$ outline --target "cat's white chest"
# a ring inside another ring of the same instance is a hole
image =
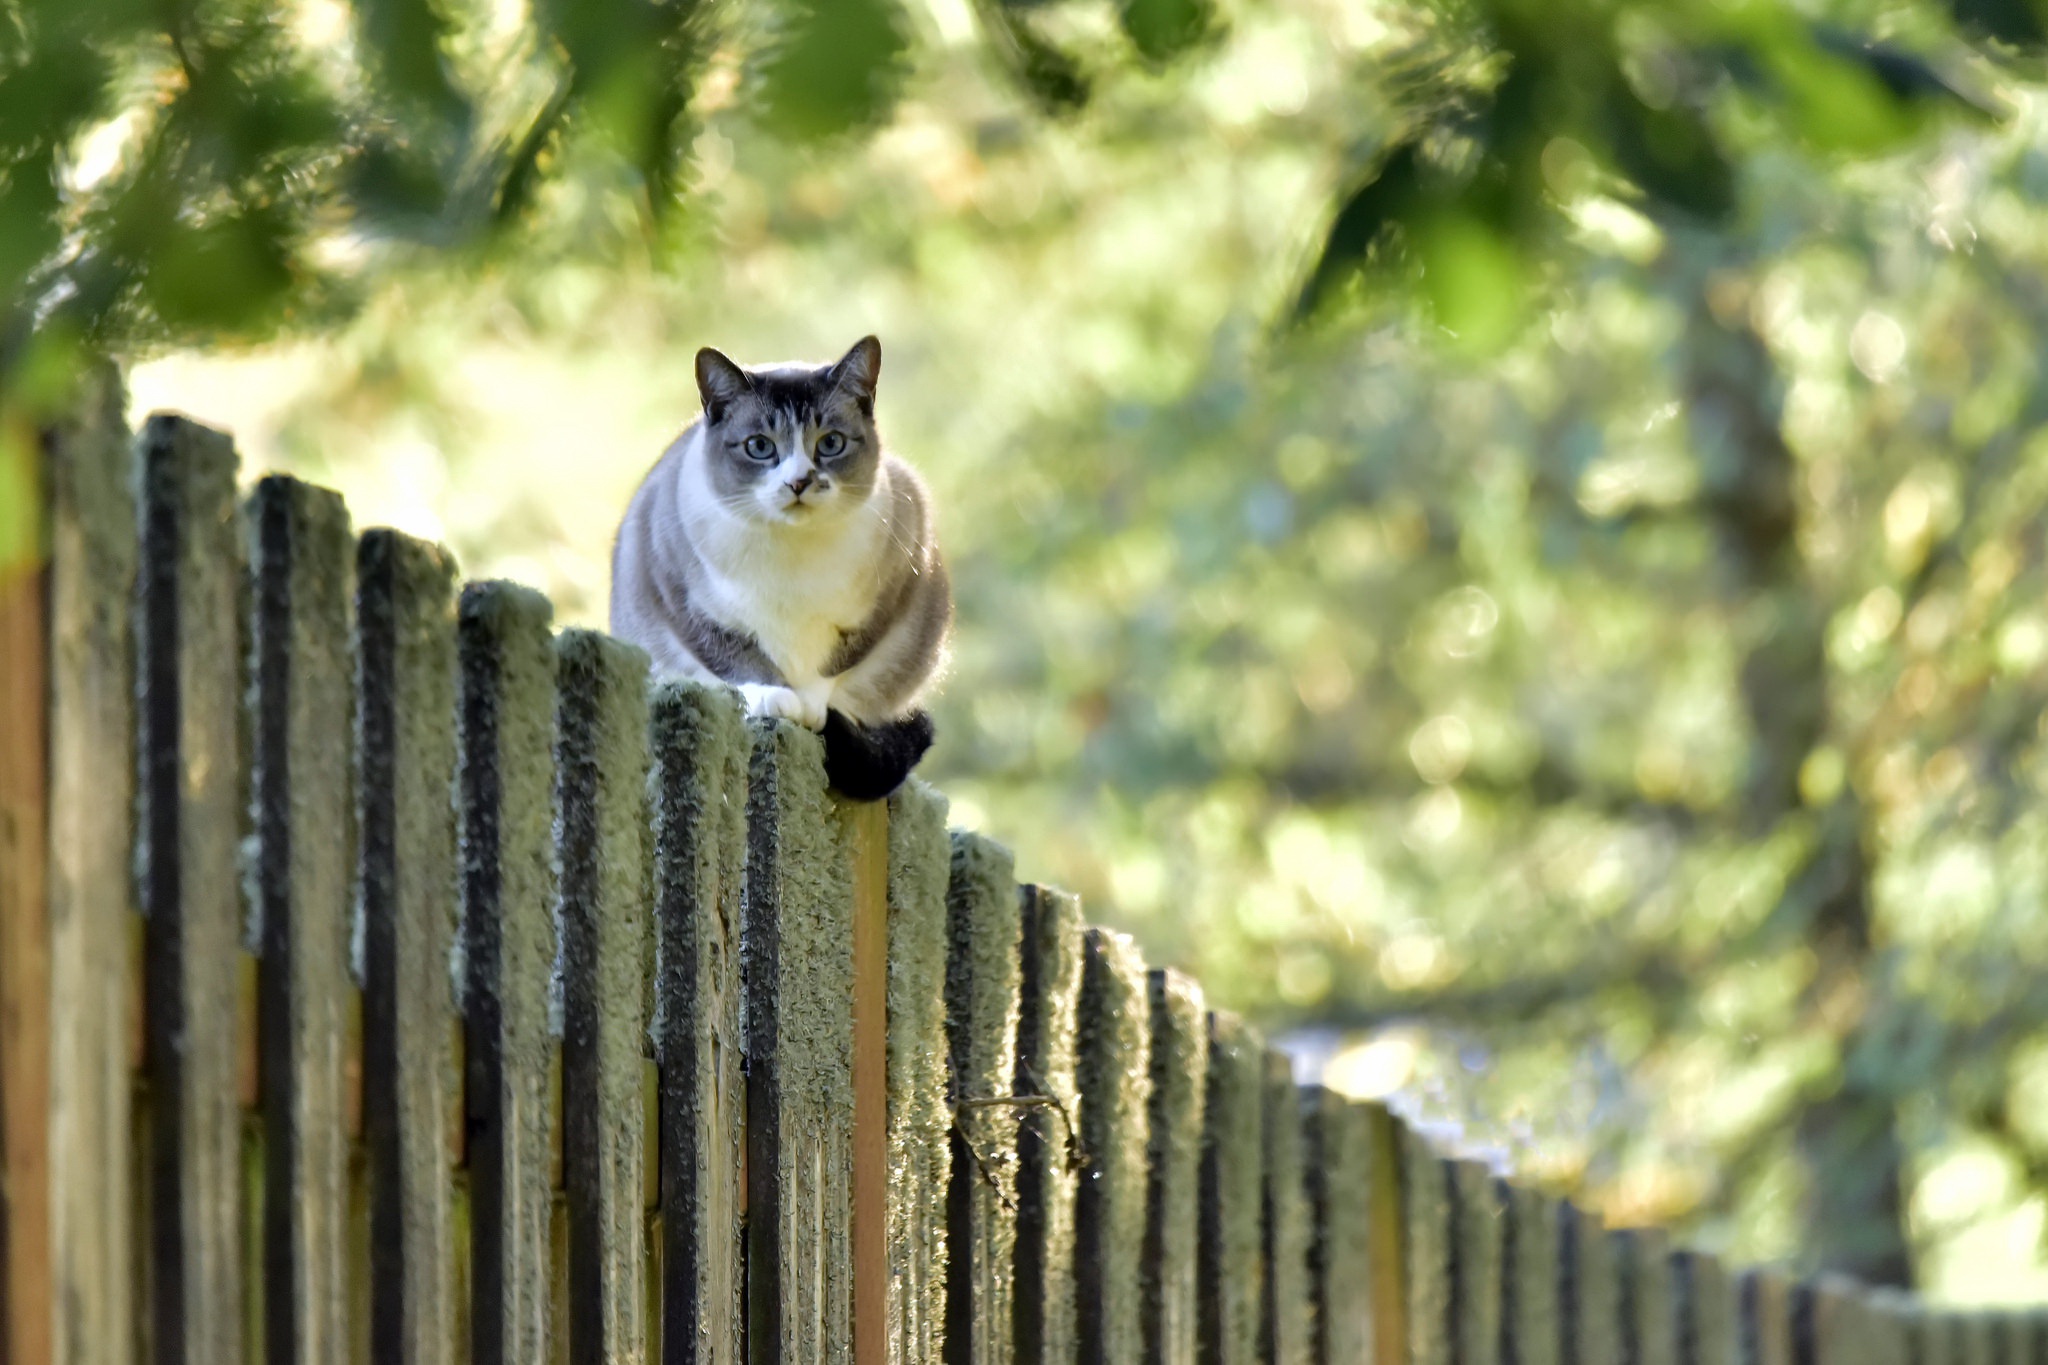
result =
[[[868,619],[879,585],[873,518],[853,518],[851,524],[810,533],[803,527],[781,534],[766,534],[758,527],[707,527],[701,547],[707,572],[705,610],[715,618],[751,634],[792,687],[802,688],[821,679],[844,634],[854,631]]]

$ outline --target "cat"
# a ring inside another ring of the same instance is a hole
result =
[[[648,651],[656,673],[736,685],[751,715],[782,717],[823,732],[828,779],[846,796],[877,800],[898,788],[933,740],[932,720],[915,703],[942,669],[952,614],[948,576],[934,536],[931,495],[910,467],[883,448],[874,413],[881,344],[870,335],[828,366],[784,365],[744,369],[714,348],[699,350],[694,365],[703,414],[672,443],[632,496],[614,543],[609,625],[613,634]]]

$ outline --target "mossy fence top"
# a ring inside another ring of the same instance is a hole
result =
[[[1178,974],[1154,970],[1059,891],[1015,884],[1004,848],[945,828],[944,799],[916,784],[882,806],[829,796],[815,738],[784,723],[747,722],[726,690],[650,683],[640,654],[591,631],[552,632],[544,599],[506,583],[457,584],[445,552],[385,530],[355,535],[335,494],[276,477],[240,497],[228,438],[168,415],[129,436],[110,381],[68,421],[0,433],[0,474],[34,493],[0,576],[0,1160],[3,1365],[264,1362],[900,1362],[1263,1365],[2048,1365],[2048,1317],[1926,1311],[1909,1298],[1729,1267],[1588,1215],[1444,1153],[1382,1109],[1293,1084],[1287,1061]]]

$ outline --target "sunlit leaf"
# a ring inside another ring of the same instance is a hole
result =
[[[893,104],[908,45],[906,22],[896,0],[804,0],[791,8],[786,26],[762,74],[765,120],[778,134],[799,138],[819,138],[844,133],[879,120]]]
[[[1411,249],[1421,266],[1421,288],[1438,323],[1451,333],[1461,347],[1486,352],[1506,342],[1525,319],[1529,302],[1528,270],[1516,242],[1498,227],[1471,213],[1443,211],[1427,214],[1410,227]]]

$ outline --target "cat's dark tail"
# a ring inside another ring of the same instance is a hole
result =
[[[934,741],[934,725],[928,712],[920,710],[898,719],[870,726],[851,721],[835,710],[828,712],[823,735],[826,774],[832,788],[853,800],[870,801],[885,799],[901,786]]]

